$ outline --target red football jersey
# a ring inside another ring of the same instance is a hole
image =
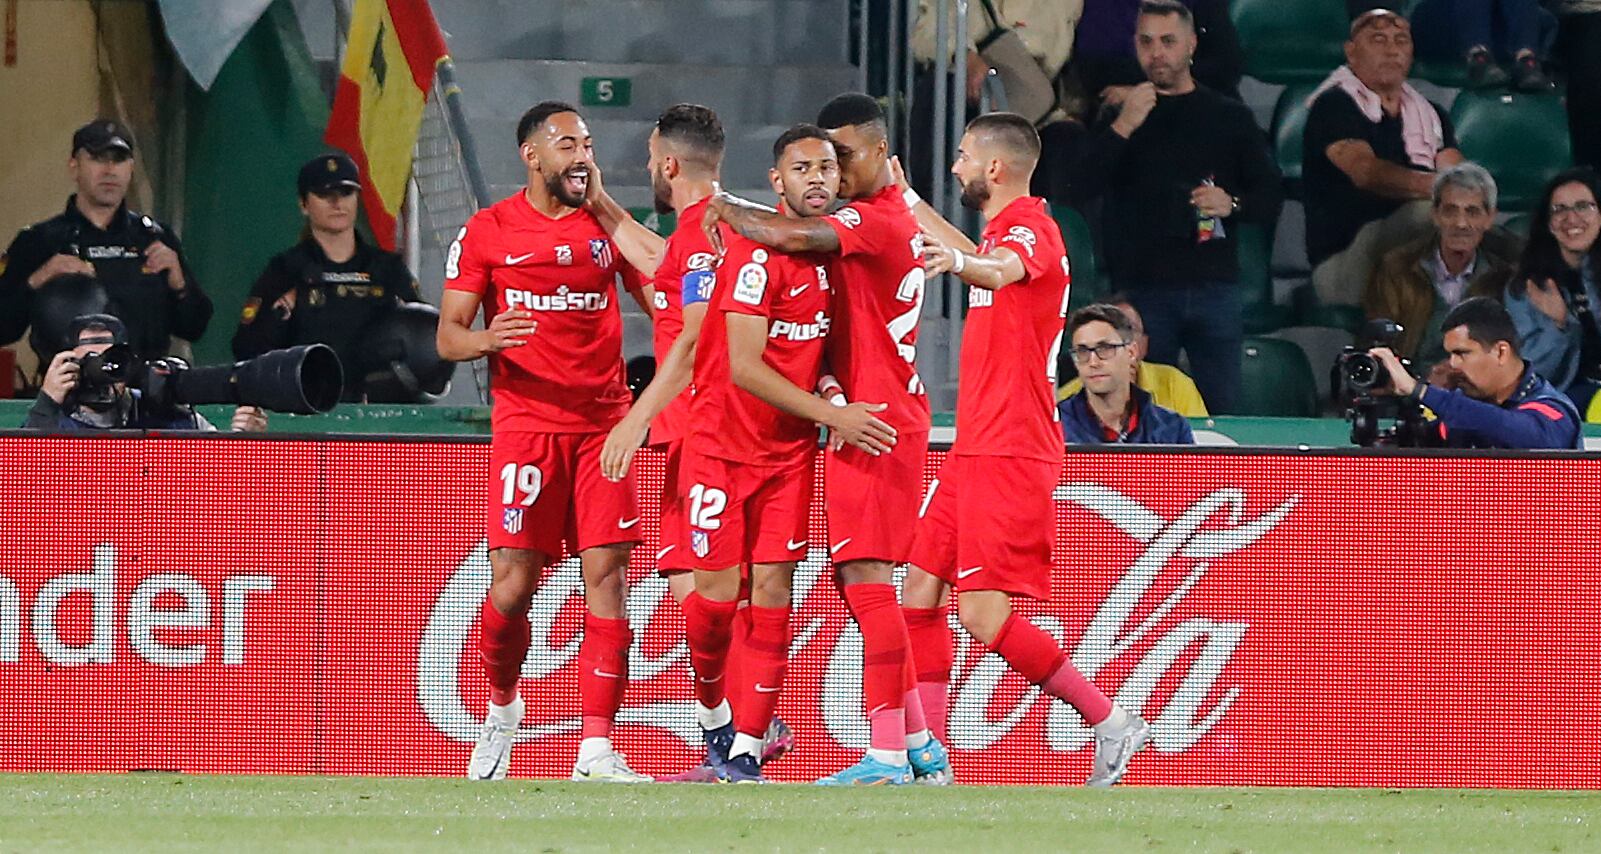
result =
[[[767,317],[769,330],[763,360],[797,387],[811,392],[820,377],[825,339],[830,335],[831,285],[825,256],[787,255],[734,235],[727,243],[728,251],[717,269],[717,282],[697,347],[695,367],[695,394],[691,408],[691,447],[705,456],[755,464],[780,465],[803,460],[818,447],[819,430],[814,423],[783,412],[732,384],[726,315],[733,313]]]
[[[524,344],[488,356],[494,402],[492,423],[495,430],[571,433],[608,431],[626,412],[630,402],[622,357],[622,326],[615,280],[621,274],[630,290],[640,287],[640,277],[622,258],[595,217],[585,209],[554,219],[537,210],[519,193],[473,215],[447,251],[444,287],[481,295],[486,320],[512,307],[530,311],[537,327]]]
[[[902,433],[927,432],[930,428],[930,410],[924,386],[915,366],[917,332],[925,293],[920,228],[897,188],[893,184],[872,197],[855,200],[825,219],[837,232],[841,245],[836,269],[842,296],[836,312],[837,327],[829,345],[830,364],[851,402],[886,403],[889,407],[878,416]]]
[[[656,364],[661,366],[684,327],[683,306],[707,301],[711,294],[714,272],[715,253],[701,228],[701,222],[710,197],[686,208],[679,216],[675,230],[667,239],[663,257],[654,279],[654,304],[653,341]],[[693,384],[668,404],[654,420],[650,429],[650,440],[653,445],[680,439],[687,433],[690,401],[693,395]],[[731,232],[726,225],[719,225],[726,239]]]
[[[957,404],[954,454],[1021,457],[1060,462],[1065,444],[1057,419],[1055,388],[1057,358],[1062,345],[1070,279],[1069,263],[1061,233],[1042,198],[1022,197],[1009,204],[984,229],[979,249],[982,254],[1003,246],[1016,252],[1024,264],[1024,278],[995,291],[970,286],[969,305],[960,353],[960,391]]]

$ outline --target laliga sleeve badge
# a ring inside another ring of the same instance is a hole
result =
[[[737,276],[732,297],[735,301],[750,305],[760,305],[763,299],[768,278],[767,272],[761,264],[753,261],[741,267]]]

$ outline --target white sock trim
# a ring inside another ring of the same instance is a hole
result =
[[[869,749],[866,755],[882,763],[894,766],[906,766],[909,761],[905,751],[878,749]]]
[[[759,760],[762,744],[762,738],[741,733],[736,733],[733,745],[730,751],[730,758],[740,755],[749,755]]]
[[[730,724],[732,720],[731,706],[726,697],[717,707],[713,708],[704,707],[697,702],[695,706],[695,711],[698,724],[702,729],[711,730]]]
[[[926,728],[917,732],[907,734],[907,746],[909,750],[917,750],[927,746],[932,739],[931,731]]]
[[[578,758],[579,764],[586,764],[613,752],[613,748],[609,737],[591,737],[582,739],[579,747]]]

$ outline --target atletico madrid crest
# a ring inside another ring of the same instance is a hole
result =
[[[691,542],[692,550],[696,556],[704,558],[709,552],[709,537],[707,533],[703,531],[696,530],[691,532]]]
[[[519,533],[523,529],[524,513],[524,508],[506,508],[503,512],[502,525],[506,533],[514,535]]]
[[[591,239],[589,243],[592,259],[597,267],[608,268],[614,265],[614,256],[610,241],[603,238],[598,239]]]

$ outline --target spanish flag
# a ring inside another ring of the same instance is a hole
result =
[[[427,0],[355,0],[346,52],[324,141],[349,153],[360,167],[363,205],[377,241],[386,249],[395,249],[396,218],[404,200],[416,140],[437,63],[447,55],[446,46]]]

